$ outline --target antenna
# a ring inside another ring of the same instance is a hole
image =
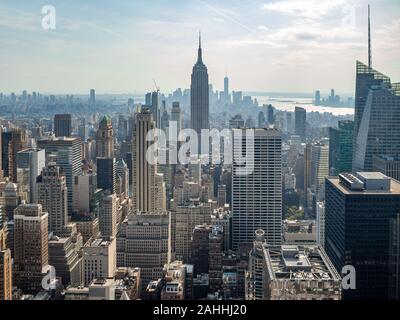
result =
[[[199,31],[199,48],[201,48],[201,31]]]
[[[368,3],[368,63],[369,71],[371,71],[372,67],[372,60],[371,43],[371,27],[370,10],[370,6]]]

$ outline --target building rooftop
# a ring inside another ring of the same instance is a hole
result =
[[[316,280],[340,280],[340,277],[327,256],[324,250],[319,245],[301,246],[289,246],[285,245],[280,247],[272,247],[264,246],[266,260],[266,264],[271,280],[299,280],[303,281]]]
[[[352,174],[348,173],[340,174],[339,177],[332,177],[328,179],[335,187],[345,195],[354,194],[360,194],[358,195],[367,194],[387,194],[400,195],[400,182],[388,177],[381,173],[377,172],[359,172],[356,176]]]

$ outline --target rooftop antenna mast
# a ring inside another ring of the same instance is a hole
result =
[[[371,43],[371,26],[370,9],[370,5],[368,5],[368,63],[369,71],[371,71],[372,67],[372,60]]]

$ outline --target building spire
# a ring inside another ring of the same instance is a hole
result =
[[[199,41],[198,56],[198,61],[197,61],[198,63],[202,63],[202,54],[201,39],[201,33],[199,30]]]
[[[369,71],[371,71],[372,67],[372,59],[371,42],[371,25],[370,10],[370,6],[368,3],[368,63]]]

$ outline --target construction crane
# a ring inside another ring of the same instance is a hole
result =
[[[157,84],[155,79],[153,79],[154,84],[158,94],[159,92],[160,94],[160,89]]]

